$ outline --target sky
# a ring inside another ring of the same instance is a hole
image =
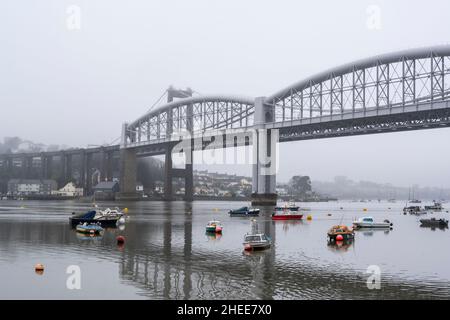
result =
[[[450,1],[417,1],[397,0],[381,1],[347,0],[341,1],[235,0],[219,1],[209,0],[133,1],[101,0],[43,0],[37,1],[9,0],[0,2],[0,137],[15,136],[41,143],[80,147],[110,143],[120,136],[122,122],[132,121],[145,113],[168,86],[189,87],[202,94],[228,94],[254,97],[270,95],[306,77],[338,65],[379,54],[410,48],[450,43]],[[317,180],[332,180],[335,175],[344,175],[356,180],[369,180],[406,186],[414,184],[450,187],[449,147],[450,128],[401,133],[396,133],[284,143],[280,145],[280,167],[278,181],[286,181],[294,174],[306,174]],[[218,169],[251,175],[247,166]],[[378,17],[373,25],[374,11]]]

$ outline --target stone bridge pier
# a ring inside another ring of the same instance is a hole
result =
[[[252,150],[253,155],[252,190],[252,205],[276,205],[277,200],[276,187],[276,174],[278,170],[278,147],[279,135],[277,129],[267,129],[266,124],[274,121],[275,113],[274,106],[266,105],[264,97],[255,98],[255,113]]]

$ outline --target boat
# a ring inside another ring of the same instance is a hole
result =
[[[279,206],[275,207],[275,211],[283,211],[287,210],[292,211],[299,211],[300,207],[298,206],[296,206],[295,202],[290,201],[290,202],[284,204],[284,206]]]
[[[258,216],[260,212],[260,209],[249,207],[244,207],[234,210],[230,210],[229,213],[230,216]]]
[[[444,210],[443,209],[442,204],[439,202],[433,201],[433,205],[429,206],[425,206],[425,210],[440,211]]]
[[[222,233],[223,227],[221,224],[221,222],[216,220],[212,220],[211,222],[210,220],[206,227],[206,232],[211,233]]]
[[[448,227],[448,220],[442,219],[430,218],[432,219],[422,219],[420,220],[421,226],[432,227],[439,227],[443,228]]]
[[[354,239],[354,230],[351,229],[344,225],[338,225],[334,226],[327,232],[328,240],[333,242],[338,241],[345,241]]]
[[[374,217],[363,217],[353,222],[353,227],[354,229],[367,228],[390,228],[394,225],[388,220],[384,220],[383,222],[375,222],[373,218]]]
[[[298,211],[285,210],[283,211],[275,211],[272,215],[272,220],[300,220],[303,218],[303,214],[299,213],[298,212]]]
[[[252,229],[250,233],[245,234],[243,243],[245,252],[246,251],[258,250],[262,250],[270,248],[271,244],[271,238],[267,235],[263,233],[258,230],[258,225],[256,222],[256,220],[252,220]]]
[[[427,212],[428,211],[419,206],[407,206],[409,207],[404,207],[403,210],[404,214],[408,213],[413,214],[426,214]]]
[[[88,212],[76,215],[75,213],[72,213],[72,217],[69,218],[70,224],[71,222],[72,227],[75,227],[81,223],[99,223],[103,227],[115,227],[119,220],[125,215],[118,208],[114,209],[108,208],[104,210],[96,209],[98,210],[89,210]]]
[[[93,235],[101,233],[104,229],[98,224],[93,224],[83,223],[76,226],[76,231],[80,233],[89,234]]]

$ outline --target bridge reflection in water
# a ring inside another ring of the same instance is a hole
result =
[[[0,272],[0,283],[14,282],[13,287],[0,288],[0,297],[18,296],[35,298],[31,289],[25,293],[23,289],[35,284],[30,269],[38,260],[49,263],[41,283],[52,290],[35,292],[41,298],[51,297],[56,292],[60,298],[72,298],[74,293],[63,287],[67,277],[64,272],[66,265],[80,264],[83,274],[83,289],[80,293],[82,297],[100,298],[109,297],[121,299],[138,296],[155,299],[336,299],[382,298],[391,299],[444,298],[450,296],[450,287],[445,278],[449,275],[440,269],[440,278],[421,276],[420,264],[425,258],[432,263],[449,258],[429,253],[422,257],[404,254],[403,258],[414,262],[408,275],[401,274],[397,267],[395,273],[383,273],[381,290],[367,290],[366,258],[374,263],[383,265],[383,272],[391,264],[403,265],[395,257],[400,252],[405,252],[405,243],[398,243],[403,231],[399,227],[389,234],[374,232],[372,236],[359,235],[353,246],[337,248],[327,246],[323,231],[333,222],[317,219],[312,222],[292,223],[274,222],[270,220],[270,210],[263,209],[262,215],[258,219],[261,228],[273,238],[274,246],[267,251],[243,254],[242,240],[244,233],[250,229],[249,219],[229,218],[225,213],[226,203],[194,202],[151,202],[130,204],[130,218],[123,231],[115,229],[107,230],[101,239],[80,239],[67,223],[68,212],[84,209],[86,205],[69,203],[63,208],[60,203],[48,203],[30,202],[25,209],[0,207],[0,269],[4,270],[13,263],[15,267],[9,272]],[[221,212],[215,216],[223,221],[225,227],[223,237],[209,238],[205,233],[205,225],[208,220],[214,218],[210,211],[212,206],[217,206]],[[422,242],[441,241],[447,237],[447,233],[440,233],[433,237],[423,238],[422,233],[429,230],[413,228],[417,234],[407,243],[416,250]],[[115,238],[119,233],[126,237],[125,247],[120,248],[115,245]],[[400,215],[404,221],[403,225],[417,227],[415,220]],[[99,285],[89,286],[88,280],[101,281]],[[61,278],[54,278],[55,273],[61,266]],[[108,287],[108,292],[104,291],[103,286]],[[372,248],[368,255],[366,248]],[[384,248],[391,248],[391,253]]]

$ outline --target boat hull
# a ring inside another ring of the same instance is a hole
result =
[[[377,228],[384,229],[388,229],[392,227],[393,226],[389,223],[355,223],[353,224],[354,228],[361,229],[366,228],[373,229]]]
[[[81,223],[81,224],[85,223],[90,224],[100,224],[101,227],[116,227],[117,223],[120,218],[108,219],[93,219],[75,218],[69,218],[71,226],[74,228]]]
[[[354,234],[350,233],[347,234],[328,234],[328,237],[329,241],[333,241],[333,242],[337,241],[336,238],[339,235],[341,235],[343,237],[343,241],[347,241],[355,239],[354,238]]]
[[[259,216],[259,212],[246,212],[248,213],[244,212],[229,212],[229,215],[232,216]]]
[[[272,220],[301,220],[303,217],[303,215],[299,214],[293,214],[285,215],[282,214],[278,215],[274,215],[272,216]]]
[[[270,248],[271,244],[269,243],[244,243],[244,250],[248,251],[252,251],[263,250]]]

